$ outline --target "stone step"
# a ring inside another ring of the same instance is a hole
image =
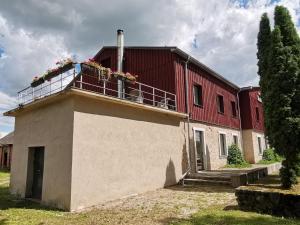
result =
[[[203,174],[191,174],[186,177],[188,179],[196,179],[205,180],[222,181],[229,181],[229,182],[231,181],[231,177],[229,176],[212,175]]]
[[[186,178],[184,179],[183,180],[183,185],[185,186],[193,184],[193,185],[198,184],[218,184],[227,185],[231,185],[231,181],[229,180],[220,180],[204,179],[200,179]]]

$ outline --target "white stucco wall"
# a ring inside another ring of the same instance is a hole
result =
[[[73,103],[71,99],[60,99],[58,98],[56,102],[47,104],[44,102],[37,107],[29,111],[25,109],[19,111],[15,118],[14,151],[12,155],[11,178],[10,189],[12,193],[25,198],[26,187],[28,156],[29,147],[45,146],[42,201],[45,204],[68,210],[70,208],[71,170],[73,125]]]
[[[238,135],[238,144],[242,152],[241,143],[241,134],[240,130],[233,129],[212,125],[196,122],[192,122],[190,125],[190,142],[192,146],[192,154],[193,152],[192,159],[193,171],[196,171],[195,166],[195,155],[194,132],[192,132],[196,129],[204,130],[205,154],[204,152],[205,168],[207,170],[214,170],[223,167],[227,164],[227,157],[221,156],[220,152],[219,137],[220,132],[226,134],[226,140],[227,150],[230,145],[233,144],[233,135]]]
[[[72,191],[71,210],[76,210],[99,204],[106,201],[175,184],[179,181],[187,166],[186,158],[185,137],[183,126],[182,118],[165,114],[114,103],[78,96],[75,100],[74,129],[73,150],[72,183]]]
[[[262,158],[262,153],[259,152],[258,141],[258,137],[261,137],[261,142],[262,150],[264,150],[267,148],[266,143],[265,137],[264,133],[253,131],[255,130],[249,129],[251,130],[244,130],[242,131],[243,141],[244,151],[245,159],[250,163],[255,163],[259,162]]]

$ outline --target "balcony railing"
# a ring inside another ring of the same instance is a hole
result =
[[[50,80],[43,83],[36,87],[29,86],[18,93],[18,99],[19,105],[24,105],[45,97],[59,92],[67,88],[71,88],[83,90],[103,95],[121,99],[127,101],[131,101],[136,103],[149,105],[175,111],[177,110],[176,99],[176,95],[172,93],[138,82],[133,82],[123,81],[124,85],[123,91],[119,94],[118,91],[118,82],[117,78],[106,79],[104,76],[100,76],[100,72],[95,69],[92,71],[87,71],[86,66],[82,71],[82,65],[78,64],[80,68],[76,67]]]

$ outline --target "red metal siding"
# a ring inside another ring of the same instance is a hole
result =
[[[173,53],[168,49],[153,49],[125,48],[124,55],[124,71],[127,72],[138,75],[138,81],[175,94],[176,92],[177,101],[178,112],[185,112],[185,92],[184,69],[181,58],[177,54]],[[231,105],[230,101],[235,101],[237,105],[237,90],[236,90],[209,74],[208,74],[196,66],[190,64],[188,72],[189,81],[190,111],[193,120],[204,122],[227,127],[238,129],[240,128],[239,118],[232,118]],[[117,48],[106,48],[97,56],[96,60],[99,62],[111,56],[112,70],[116,70]],[[203,95],[203,108],[198,107],[193,105],[193,83],[202,85]],[[224,115],[218,113],[217,110],[217,101],[216,103],[217,94],[220,94],[224,96],[224,101],[225,111]]]
[[[207,74],[207,73],[196,66],[189,64],[188,69],[189,97],[189,107],[191,114],[191,118],[194,120],[213,124],[232,128],[239,129],[240,127],[240,123],[238,117],[236,118],[232,117],[231,102],[229,101],[235,101],[237,106],[237,90],[235,90],[229,86],[223,83],[211,75]],[[181,59],[178,57],[175,62],[176,80],[176,91],[177,99],[178,111],[185,112],[185,99],[184,66]],[[202,91],[203,107],[201,107],[194,105],[193,87],[194,83],[202,86]],[[218,94],[222,95],[224,99],[224,107],[225,111],[223,115],[217,112],[217,96]]]
[[[259,90],[256,88],[253,89],[245,90],[241,92],[239,96],[240,98],[241,105],[242,129],[253,129],[257,131],[264,132],[264,125],[263,108],[262,103],[258,101]],[[259,119],[257,122],[256,115],[256,107],[258,108],[259,114]]]
[[[147,49],[125,48],[124,53],[124,61],[123,68],[124,72],[128,72],[132,74],[138,75],[137,81],[175,94],[175,80],[173,62],[173,57],[172,53],[168,50],[162,49]],[[116,47],[111,49],[104,49],[101,54],[100,53],[96,59],[99,63],[104,59],[111,57],[112,61],[112,70],[116,70],[117,60],[117,51]]]

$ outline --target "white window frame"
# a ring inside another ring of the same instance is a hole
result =
[[[196,131],[200,131],[203,132],[203,143],[204,147],[203,158],[204,170],[205,170],[209,169],[207,167],[207,159],[206,144],[205,133],[205,129],[203,128],[195,127],[191,128],[193,129],[193,133],[194,149],[194,155],[196,156],[195,161],[195,166],[197,173],[198,171],[197,164],[196,160],[197,156],[196,141],[195,136]]]
[[[262,135],[256,135],[257,138],[256,139],[258,149],[258,153],[259,155],[263,155],[263,151],[264,151],[262,144]],[[260,137],[260,142],[261,152],[259,146],[259,142],[258,141]]]
[[[234,136],[238,137],[237,138],[237,146],[241,146],[239,144],[239,137],[238,133],[232,133],[232,144],[236,144],[234,142]]]
[[[228,154],[227,139],[227,133],[223,131],[219,131],[218,133],[219,147],[219,154],[220,158],[227,158]],[[221,137],[220,139],[221,134],[225,135],[225,153],[226,151],[225,155],[222,154],[221,143]]]

